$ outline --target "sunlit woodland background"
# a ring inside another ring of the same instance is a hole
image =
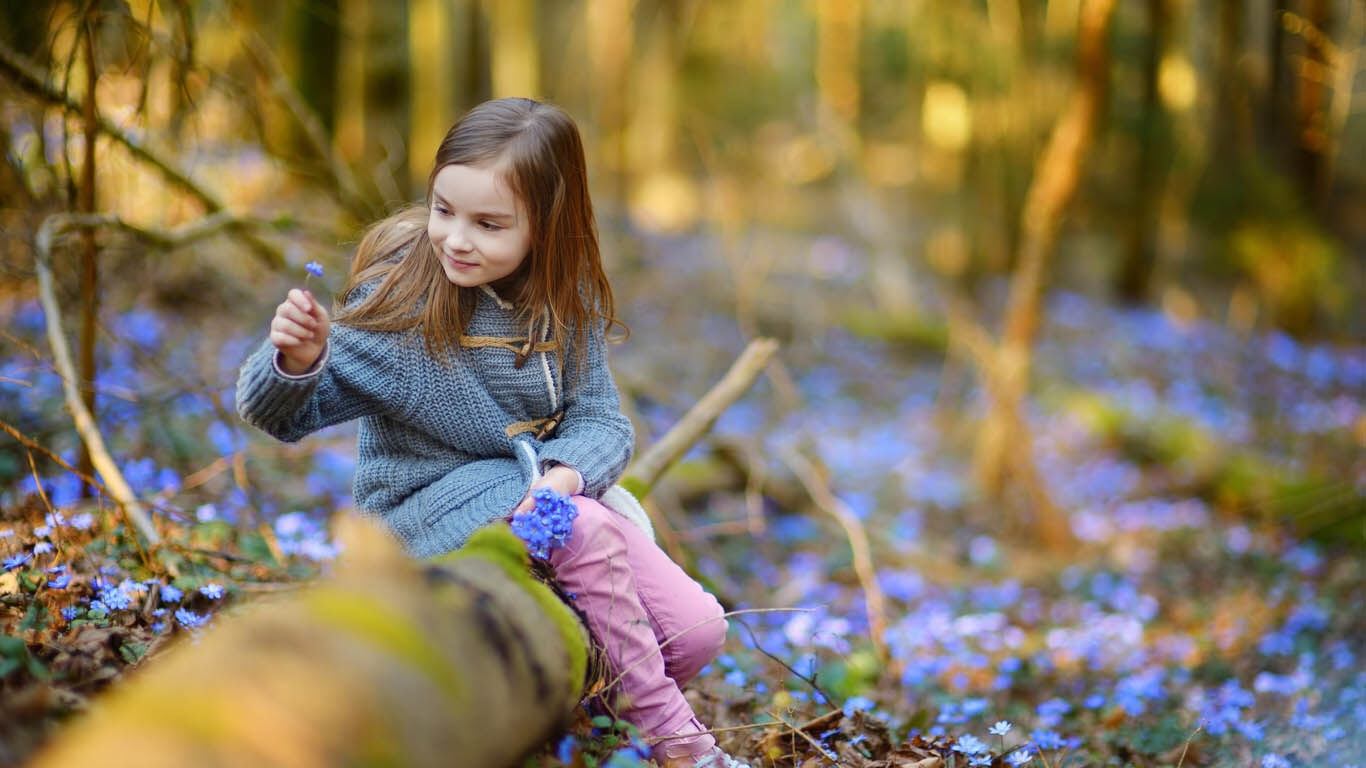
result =
[[[1101,765],[1342,765],[1366,762],[1362,594],[1366,509],[1366,4],[1355,0],[487,0],[171,0],[5,3],[0,12],[0,420],[1,627],[0,764],[18,763],[102,687],[217,611],[317,573],[334,556],[325,521],[349,507],[355,431],[343,427],[286,447],[249,430],[233,414],[234,372],[310,259],[326,268],[314,291],[338,291],[362,227],[403,203],[421,199],[437,142],[464,110],[490,97],[529,95],[562,105],[583,129],[605,259],[631,339],[613,350],[613,368],[643,448],[678,421],[753,337],[775,337],[783,345],[764,375],[649,495],[664,546],[732,607],[807,607],[815,613],[758,615],[699,684],[703,719],[729,725],[809,719],[833,708],[868,712],[891,729],[871,736],[863,715],[817,737],[846,763],[943,753],[948,765],[997,764],[1033,744],[1036,762]],[[174,552],[159,559],[138,551],[135,522],[79,478],[95,476],[49,341],[53,327],[70,341],[74,381],[113,462]],[[835,759],[757,729],[727,735],[731,749],[767,766]],[[134,608],[154,582],[184,591],[183,615]],[[614,745],[581,731],[568,752],[541,761],[606,761]],[[55,304],[39,304],[39,263],[51,263]],[[986,737],[997,719],[1016,723],[1009,735]]]

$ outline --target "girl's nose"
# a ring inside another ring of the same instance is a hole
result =
[[[445,244],[448,249],[454,252],[469,252],[472,248],[472,243],[466,226],[458,221],[451,222],[445,238]]]

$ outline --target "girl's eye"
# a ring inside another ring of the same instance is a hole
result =
[[[485,220],[480,222],[480,225],[485,229],[489,231],[498,231],[504,228],[490,221]]]
[[[442,216],[449,215],[449,212],[444,206],[438,205],[434,207],[435,212]]]

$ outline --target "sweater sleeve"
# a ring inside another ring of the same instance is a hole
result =
[[[358,330],[333,324],[321,362],[308,372],[298,376],[285,375],[279,368],[276,348],[267,340],[249,357],[240,370],[236,391],[237,410],[244,420],[282,441],[294,442],[317,430],[360,417],[394,410],[399,381],[392,371],[401,370],[394,357],[398,347],[393,334]]]
[[[605,330],[600,324],[585,338],[584,365],[578,370],[576,355],[568,354],[565,376],[569,384],[564,404],[564,416],[553,437],[545,441],[538,452],[541,462],[557,462],[578,470],[584,481],[583,493],[596,499],[621,477],[632,455],[634,434],[632,423],[621,411],[619,397],[606,357]]]

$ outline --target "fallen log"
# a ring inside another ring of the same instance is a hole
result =
[[[531,577],[525,547],[504,524],[479,531],[462,551],[429,561],[413,561],[375,523],[353,518],[338,523],[347,552],[334,575],[305,590],[249,606],[242,616],[218,618],[219,625],[194,642],[182,643],[120,685],[33,761],[32,768],[159,768],[384,766],[493,768],[515,764],[565,725],[584,688],[589,642],[578,617],[545,585]]]

